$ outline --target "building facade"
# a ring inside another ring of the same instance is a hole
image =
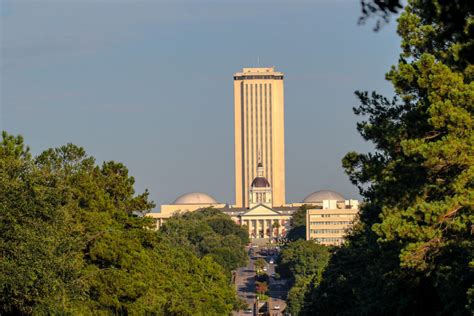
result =
[[[155,219],[157,230],[161,227],[167,219],[176,214],[187,212],[191,212],[207,208],[215,208],[230,216],[233,221],[239,225],[246,227],[250,239],[254,241],[258,239],[263,239],[270,242],[275,242],[285,237],[287,232],[291,227],[291,220],[293,213],[297,210],[298,206],[272,207],[273,195],[273,190],[268,180],[263,174],[264,167],[262,163],[259,163],[257,169],[257,175],[253,180],[249,189],[249,207],[247,208],[217,202],[213,197],[205,193],[199,192],[193,192],[184,194],[179,197],[171,204],[162,204],[160,213],[149,213],[146,215]]]
[[[243,72],[234,73],[234,112],[235,144],[235,206],[248,208],[250,201],[249,190],[251,182],[257,175],[258,162],[261,162],[265,167],[263,174],[269,181],[273,189],[273,195],[272,206],[285,206],[285,171],[284,126],[284,96],[283,73],[276,72],[274,68],[243,68]]]
[[[321,244],[329,246],[334,246],[341,245],[347,232],[357,219],[359,208],[359,204],[357,200],[347,200],[337,192],[325,190],[315,192],[308,196],[303,202],[306,206],[306,239],[315,241]]]
[[[235,179],[236,201],[235,205],[220,203],[210,195],[200,192],[186,193],[176,199],[173,203],[161,205],[161,211],[145,215],[155,219],[157,229],[161,227],[166,220],[175,214],[183,212],[191,212],[210,207],[218,209],[228,215],[238,224],[246,227],[251,241],[261,239],[272,242],[284,239],[291,228],[291,219],[294,213],[303,206],[306,210],[306,240],[313,240],[324,245],[340,245],[347,230],[356,219],[358,208],[358,200],[347,200],[337,192],[325,190],[312,193],[300,203],[285,204],[284,113],[283,73],[276,72],[274,68],[243,68],[243,72],[234,73],[235,148]]]
[[[156,228],[159,229],[167,219],[176,214],[188,212],[193,212],[201,209],[208,208],[224,209],[228,205],[221,203],[217,202],[213,197],[208,194],[201,192],[189,192],[191,193],[186,193],[176,198],[174,202],[170,204],[162,204],[160,208],[160,212],[155,212],[147,213],[146,216],[154,218],[156,222]]]

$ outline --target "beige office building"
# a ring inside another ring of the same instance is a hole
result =
[[[262,163],[264,167],[264,175],[270,183],[273,190],[272,206],[277,207],[285,205],[285,170],[284,137],[284,98],[283,73],[276,72],[274,68],[243,68],[243,72],[234,73],[234,103],[235,125],[235,195],[236,207],[248,208],[251,181],[257,176],[258,163]]]
[[[328,190],[322,190],[311,194],[302,202],[307,205],[306,218],[306,239],[315,241],[321,244],[329,246],[334,246],[341,245],[347,232],[353,225],[357,219],[359,208],[359,204],[357,200],[347,200],[340,194],[336,192]]]

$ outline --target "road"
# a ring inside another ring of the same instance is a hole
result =
[[[254,275],[255,277],[254,259],[250,258],[247,266],[239,268],[236,272],[235,283],[236,289],[240,298],[247,302],[248,306],[252,307],[255,302],[256,297],[255,292],[255,288]],[[235,312],[234,315],[252,315],[250,314],[245,314],[243,310],[239,312]]]
[[[235,284],[238,294],[243,300],[247,302],[248,306],[252,308],[252,312],[238,311],[240,312],[234,312],[233,315],[254,315],[253,311],[256,300],[255,289],[255,265],[254,267],[255,260],[262,256],[255,255],[249,259],[248,266],[239,268],[236,272]],[[282,315],[286,305],[285,299],[288,291],[284,280],[275,280],[274,278],[270,278],[268,295],[269,299],[268,303],[270,307],[270,316],[278,316]],[[272,275],[275,271],[275,264],[268,264],[270,257],[263,257],[267,262],[267,274]],[[273,309],[278,305],[280,309]],[[256,253],[259,248],[254,248]]]

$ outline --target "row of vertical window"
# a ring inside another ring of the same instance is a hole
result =
[[[347,217],[354,218],[354,214],[312,214],[309,216],[314,217],[332,218],[343,217]]]
[[[345,229],[312,229],[311,228],[310,233],[315,234],[335,234],[344,233],[345,231]]]
[[[353,221],[314,221],[310,222],[310,225],[348,225],[353,224]]]
[[[245,155],[246,163],[246,176],[247,178],[245,179],[246,183],[250,183],[249,162],[249,143],[248,138],[249,124],[248,120],[249,118],[248,116],[249,114],[248,85],[245,85],[245,104],[246,108],[245,115],[246,113],[245,124],[246,124],[245,131],[245,135],[247,139],[245,140],[246,148]],[[245,194],[246,198],[248,194],[248,190],[245,190],[244,194]],[[244,199],[247,200],[247,199],[248,198]]]
[[[342,243],[343,239],[342,238],[330,237],[326,237],[328,238],[321,237],[323,238],[314,238],[315,241],[320,242],[333,242]]]
[[[254,177],[254,173],[253,166],[255,166],[254,154],[254,137],[256,142],[258,141],[257,129],[254,136],[254,124],[254,106],[258,109],[257,99],[258,89],[258,85],[245,84],[246,125],[247,137],[246,145],[247,149],[246,154],[246,165],[247,177],[246,181],[250,184]],[[267,138],[267,144],[270,148],[270,153],[267,152],[265,163],[266,174],[269,179],[270,183],[272,183],[272,177],[271,173],[272,167],[272,130],[271,126],[272,116],[272,92],[271,85],[268,85],[268,100],[267,97],[267,84],[264,84],[264,94],[266,111],[265,112],[266,116],[268,115],[270,122],[265,118],[265,126]],[[260,129],[263,129],[262,120],[263,122],[262,89],[262,84],[259,85],[260,91]],[[263,142],[263,133],[261,133],[260,138],[261,146]],[[267,123],[271,127],[267,131]],[[268,156],[270,156],[270,165],[268,162]],[[255,90],[255,96],[253,95]]]

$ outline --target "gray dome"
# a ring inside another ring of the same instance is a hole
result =
[[[252,187],[259,187],[261,188],[266,187],[270,187],[270,185],[268,181],[265,177],[257,177],[252,181],[251,186]]]
[[[334,191],[328,190],[321,190],[312,193],[306,197],[303,201],[303,203],[314,203],[321,202],[324,200],[333,200],[342,201],[346,198],[339,193]]]
[[[187,193],[180,196],[172,203],[174,204],[218,204],[218,202],[211,196],[205,193],[199,192],[190,192],[192,193]]]

